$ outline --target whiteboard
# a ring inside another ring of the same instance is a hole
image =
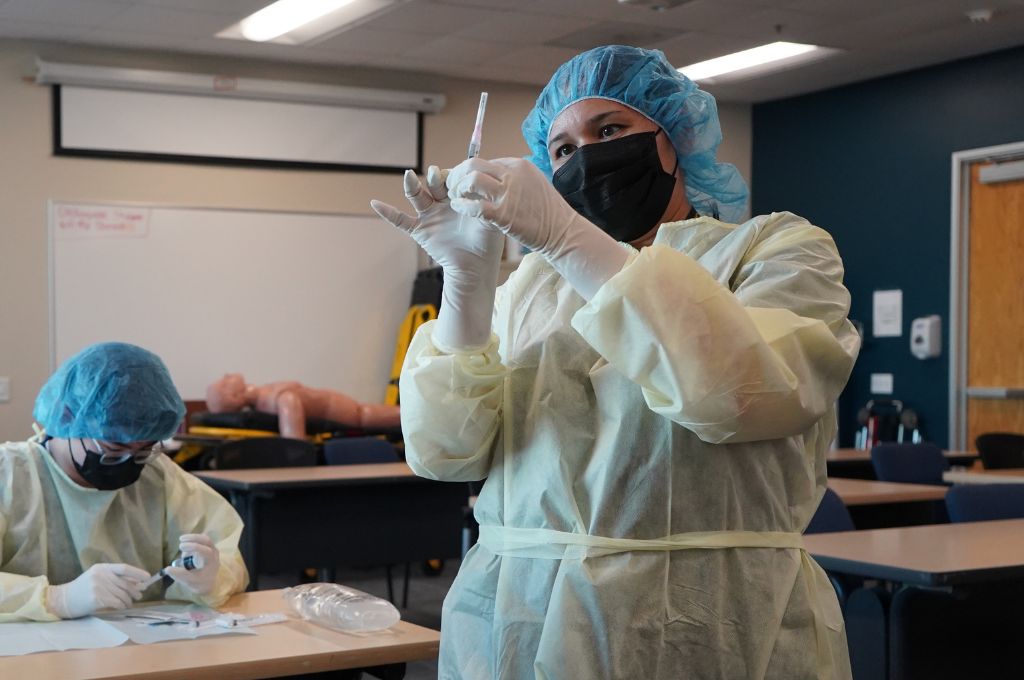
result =
[[[381,402],[390,373],[397,330],[408,309],[417,262],[417,246],[410,238],[374,217],[347,215],[62,202],[49,202],[51,298],[51,351],[54,367],[90,343],[121,340],[142,346],[163,357],[184,400],[204,399],[206,386],[226,372],[239,372],[256,384],[280,380],[297,380],[310,386],[341,390],[364,402]]]

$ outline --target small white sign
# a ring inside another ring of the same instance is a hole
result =
[[[894,383],[893,374],[889,373],[872,373],[870,381],[870,390],[872,394],[884,394],[888,395],[893,393],[893,387]]]
[[[902,333],[902,290],[879,290],[874,292],[873,301],[873,337],[900,337]]]
[[[98,205],[57,203],[54,207],[55,214],[54,225],[57,239],[107,237],[143,237],[147,235],[150,212],[149,208],[119,207]]]

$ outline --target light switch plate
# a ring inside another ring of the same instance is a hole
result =
[[[0,379],[0,403],[7,403],[10,399],[10,378],[3,375]]]

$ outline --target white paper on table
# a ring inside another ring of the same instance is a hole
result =
[[[0,623],[0,656],[22,655],[36,652],[115,647],[124,643],[130,638],[125,633],[95,617],[81,619],[49,622]]]
[[[873,296],[873,337],[900,337],[902,333],[902,290],[875,290]]]
[[[178,624],[152,625],[142,620],[127,618],[150,613],[168,614],[210,623],[221,615],[217,610],[192,604],[168,604],[131,608],[102,615],[104,621],[128,637],[135,644],[149,644],[172,640],[192,639],[212,635],[235,634],[253,635],[257,632],[246,626],[235,626],[228,628],[212,625],[203,625],[197,628]]]

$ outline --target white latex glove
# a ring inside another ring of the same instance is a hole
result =
[[[609,235],[578,213],[568,204],[536,166],[521,158],[505,158],[488,161],[478,157],[463,161],[451,171],[447,179],[452,208],[459,213],[478,218],[502,231],[533,250],[541,253],[585,299],[590,300],[604,282],[621,270],[629,254]]]
[[[445,175],[437,166],[429,166],[425,188],[412,170],[406,172],[404,179],[405,194],[418,215],[414,218],[387,204],[373,200],[370,205],[381,218],[410,235],[444,270],[442,302],[433,336],[436,345],[447,351],[472,351],[484,348],[490,340],[493,305],[504,238],[501,232],[470,217],[462,219],[461,231],[459,227],[460,216],[452,210],[446,196]]]
[[[203,563],[202,568],[190,570],[180,567],[166,567],[164,572],[175,581],[183,585],[193,592],[199,595],[209,594],[214,589],[220,564],[219,551],[212,540],[204,534],[184,534],[179,539],[179,549],[183,556],[188,555],[195,555],[202,559]]]
[[[101,609],[125,609],[142,596],[141,583],[150,577],[144,570],[126,564],[114,563],[99,563],[92,566],[74,580],[66,584],[49,587],[46,592],[46,605],[49,610],[62,619],[77,618],[91,614]]]

